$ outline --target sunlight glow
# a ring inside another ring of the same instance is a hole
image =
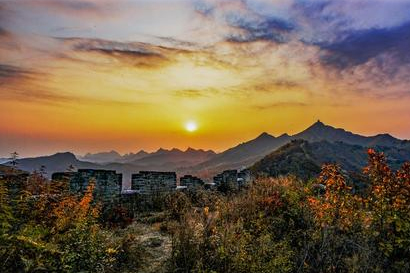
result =
[[[190,132],[196,131],[198,127],[195,121],[188,121],[185,125],[185,129]]]

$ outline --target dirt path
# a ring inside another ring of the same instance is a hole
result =
[[[171,238],[167,235],[162,233],[155,228],[155,226],[146,224],[136,223],[140,235],[138,236],[141,242],[147,251],[147,255],[145,260],[144,267],[139,271],[145,273],[159,273],[166,272],[165,267],[165,263],[169,257],[171,253]]]

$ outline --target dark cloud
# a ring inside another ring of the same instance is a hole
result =
[[[121,54],[125,54],[138,57],[144,56],[161,56],[160,52],[150,49],[150,45],[142,43],[126,43],[114,41],[97,39],[75,38],[62,38],[62,40],[67,41],[72,43],[72,49],[80,51],[95,51],[107,54],[112,54],[116,53]]]
[[[25,69],[19,67],[0,63],[0,84],[3,83],[18,79],[31,77],[31,76],[35,74],[35,73],[29,70]]]
[[[76,38],[55,38],[69,45],[72,50],[82,52],[94,52],[109,57],[113,58],[133,66],[150,68],[148,67],[155,67],[163,65],[170,61],[167,55],[171,55],[171,53],[179,52],[183,52],[183,50],[169,48],[138,42],[128,42],[130,43],[98,39]]]
[[[0,26],[0,37],[7,37],[11,34],[9,32]]]
[[[195,7],[196,11],[202,16],[218,20],[222,19],[224,23],[231,27],[234,31],[226,36],[226,40],[232,42],[238,42],[242,43],[247,42],[252,42],[260,40],[273,41],[273,42],[282,43],[288,41],[288,34],[294,30],[295,26],[290,22],[274,16],[269,16],[263,15],[250,8],[246,1],[230,1],[213,4],[207,3],[203,1],[197,1]]]
[[[294,30],[294,26],[288,22],[277,18],[265,18],[254,21],[250,21],[245,18],[240,18],[234,17],[228,20],[230,26],[241,29],[243,33],[237,34],[233,34],[228,37],[228,41],[239,42],[251,42],[260,40],[264,40],[273,41],[279,43],[283,43],[288,41],[288,34]]]
[[[195,50],[200,48],[200,47],[197,43],[185,41],[177,39],[170,37],[153,36],[156,38],[161,42],[161,44],[165,43],[167,45],[171,45],[169,46],[174,47],[183,50],[183,49],[192,50],[192,49]]]
[[[195,11],[203,16],[209,17],[207,16],[212,16],[215,11],[216,7],[212,5],[212,4],[202,0],[195,0],[193,3]]]
[[[347,35],[343,40],[332,43],[326,43],[318,44],[324,52],[321,57],[323,63],[342,69],[363,64],[371,59],[379,56],[384,53],[390,54],[396,57],[397,61],[397,65],[410,62],[410,54],[409,50],[410,46],[410,22],[397,27],[385,29],[372,29],[353,32]]]
[[[137,67],[152,68],[156,68],[171,64],[178,56],[183,55],[189,58],[193,54],[200,52],[200,49],[190,49],[177,46],[173,47],[140,42],[121,42],[110,40],[82,38],[61,38],[57,37],[56,39],[61,41],[72,50],[80,52],[98,53],[103,56],[115,59],[122,63]],[[67,54],[60,54],[61,57],[66,59],[70,58],[75,60],[75,57],[69,56]],[[86,60],[90,62],[94,61]]]
[[[84,51],[93,51],[98,52],[104,54],[116,56],[121,56],[119,55],[138,58],[141,57],[157,57],[162,58],[164,57],[160,54],[155,52],[151,52],[144,49],[136,48],[122,49],[114,47],[110,48],[89,47],[89,46],[80,45],[74,47],[75,50]]]

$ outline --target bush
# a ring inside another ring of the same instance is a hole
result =
[[[410,268],[410,182],[410,164],[406,163],[396,172],[392,171],[387,164],[384,155],[369,149],[369,163],[363,174],[364,180],[370,183],[363,191],[353,191],[348,179],[337,165],[324,165],[317,181],[305,184],[293,177],[256,180],[248,190],[229,197],[216,197],[217,202],[211,206],[172,206],[171,214],[174,224],[172,231],[173,241],[172,256],[168,264],[170,272],[408,272]]]

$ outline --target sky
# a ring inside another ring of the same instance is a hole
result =
[[[410,138],[410,0],[196,0],[0,0],[0,158],[16,151],[25,157],[62,151],[70,151],[80,154],[114,149],[122,153],[173,147],[184,149],[191,147],[221,151],[265,132],[275,135],[297,133],[319,119],[328,124],[365,135],[388,133],[400,138]]]

